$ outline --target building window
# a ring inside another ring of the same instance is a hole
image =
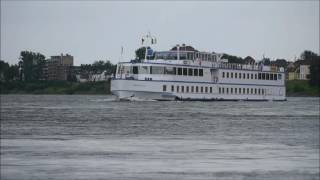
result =
[[[225,78],[225,72],[222,72],[222,78]]]
[[[199,69],[199,76],[203,76],[203,69]]]
[[[174,92],[174,86],[172,84],[171,88],[171,92]]]
[[[167,86],[165,85],[163,85],[163,91],[165,92],[167,88]]]
[[[194,69],[194,76],[198,76],[198,69]]]
[[[210,87],[210,93],[212,93],[212,87]]]
[[[188,75],[191,76],[193,75],[193,69],[189,68],[188,71]]]

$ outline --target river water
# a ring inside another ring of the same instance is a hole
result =
[[[116,102],[112,96],[62,95],[1,95],[1,180],[8,179],[16,180],[21,179],[138,179],[235,179],[262,179],[266,180],[283,179],[297,180],[306,179],[319,179],[319,98],[290,98],[285,102],[148,102]]]

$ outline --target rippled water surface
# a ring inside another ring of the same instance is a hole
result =
[[[279,179],[299,180],[304,179],[319,179],[319,98],[290,98],[285,102],[118,102],[111,96],[61,95],[1,95],[1,179],[229,179],[266,179],[270,180]]]

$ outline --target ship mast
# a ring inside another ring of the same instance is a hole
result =
[[[142,46],[145,47],[145,59],[144,59],[146,62],[148,55],[148,48],[152,46],[151,45],[158,43],[157,42],[157,40],[154,35],[153,37],[149,31],[148,34],[143,36],[142,35],[141,43],[142,41]]]

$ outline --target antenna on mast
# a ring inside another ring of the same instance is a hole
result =
[[[147,60],[147,57],[152,55],[153,52],[151,48],[149,47],[152,45],[157,43],[157,41],[156,37],[151,35],[150,30],[147,35],[142,36],[141,43],[142,41],[142,46],[145,47],[145,59],[143,60]],[[151,55],[149,54],[150,52],[151,54]]]

